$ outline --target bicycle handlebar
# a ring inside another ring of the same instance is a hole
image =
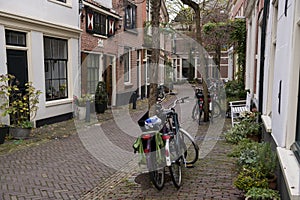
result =
[[[167,108],[167,109],[163,107],[161,103],[163,102],[161,101],[157,104],[160,105],[162,110],[169,110],[174,109],[179,101],[185,102],[184,101],[184,100],[190,98],[187,96],[185,97],[184,97],[174,100],[175,101],[171,104],[169,105],[173,105],[171,107]]]
[[[173,103],[173,104],[170,109],[175,108],[177,103],[177,102],[182,101],[183,104],[184,100],[189,98],[188,95],[187,97],[183,97],[179,99],[176,99]]]

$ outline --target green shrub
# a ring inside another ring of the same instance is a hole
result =
[[[263,177],[265,176],[257,169],[255,168],[251,168],[249,169],[243,169],[239,174],[235,181],[234,180],[234,185],[239,189],[245,192],[246,192],[252,188],[252,187],[265,188],[269,188],[268,179]]]
[[[261,188],[252,187],[252,188],[247,191],[246,195],[245,195],[247,199],[250,198],[254,200],[260,200],[258,199],[265,200],[272,199],[280,200],[280,197],[279,192],[271,189]]]
[[[231,80],[233,81],[228,81],[225,85],[226,97],[229,99],[227,100],[232,99],[236,100],[245,99],[247,94],[247,90],[245,90],[245,88],[244,83],[238,80]]]
[[[249,148],[251,148],[252,145],[256,145],[257,143],[247,138],[243,138],[238,144],[234,146],[232,150],[228,155],[230,157],[234,157],[238,158],[243,150]]]
[[[253,115],[245,115],[245,116],[241,121],[241,122],[237,124],[226,132],[225,135],[225,140],[230,143],[234,144],[238,144],[241,140],[250,136],[261,136],[261,131],[260,133],[261,127],[261,123],[257,123],[255,119],[257,118],[255,117],[253,117]],[[254,116],[256,116],[256,114],[254,114]]]

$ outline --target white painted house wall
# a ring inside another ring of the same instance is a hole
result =
[[[279,161],[288,193],[290,199],[300,199],[300,167],[293,153],[290,149],[292,144],[295,142],[296,130],[297,109],[299,80],[300,60],[299,54],[300,50],[300,2],[297,0],[288,1],[286,16],[285,15],[285,1],[278,0],[278,18],[273,18],[274,8],[271,2],[270,6],[270,12],[266,37],[265,66],[264,91],[263,114],[269,115],[268,100],[270,99],[268,95],[271,91],[272,97],[272,103],[271,124],[272,132],[271,134],[277,146],[277,150]],[[274,43],[274,33],[272,27],[273,21],[277,22],[275,58],[274,63],[274,71],[272,68],[272,46]],[[279,90],[279,82],[282,80],[280,113],[278,112],[279,100],[278,96]],[[269,85],[272,81],[272,75],[274,76],[272,89]]]
[[[21,0],[23,1],[17,0],[11,0],[7,1],[1,1],[0,6],[0,11],[18,15],[21,16],[31,18],[38,20],[51,22],[56,24],[60,24],[64,26],[74,27],[78,27],[78,13],[79,5],[78,0],[67,0],[67,3],[65,4],[55,0]]]
[[[98,3],[99,3],[103,6],[107,8],[112,8],[112,0],[93,0]]]
[[[79,80],[75,81],[79,74],[79,40],[81,31],[79,28],[79,11],[78,0],[67,0],[67,4],[52,0],[21,0],[10,0],[8,1],[1,1],[0,6],[0,74],[7,73],[6,60],[7,60],[5,38],[5,29],[26,32],[27,43],[26,52],[27,50],[28,68],[28,80],[33,82],[34,86],[41,91],[39,107],[35,120],[38,120],[73,112],[73,107],[72,103],[74,94],[79,95]],[[68,98],[64,99],[49,101],[46,102],[46,97],[44,65],[44,54],[43,37],[45,36],[49,36],[57,38],[66,39],[68,43],[68,61],[67,65],[68,77]]]
[[[287,112],[289,101],[289,97],[291,96],[289,89],[290,85],[289,80],[291,76],[292,71],[291,70],[291,62],[293,54],[292,45],[292,39],[293,37],[292,32],[294,13],[293,5],[293,1],[288,1],[289,5],[288,7],[287,16],[284,16],[284,1],[279,1],[278,16],[278,24],[276,46],[276,53],[274,69],[273,94],[272,111],[272,128],[273,132],[272,134],[275,141],[279,147],[285,147],[286,135],[286,129],[288,124],[288,120],[289,116]],[[280,113],[278,112],[279,100],[278,96],[279,90],[279,82],[282,81]]]
[[[254,10],[251,15],[249,17],[248,22],[247,39],[246,56],[247,54],[246,65],[246,72],[245,77],[246,75],[245,82],[245,89],[249,89],[251,93],[252,94],[253,94],[254,88],[254,74],[255,60],[256,54],[255,56],[256,42],[256,24],[257,22],[255,12]]]

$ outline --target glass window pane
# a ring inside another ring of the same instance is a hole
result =
[[[45,38],[44,41],[44,52],[45,58],[51,58],[52,57],[52,53],[51,44],[50,45],[51,40],[49,38]]]
[[[63,59],[67,59],[67,45],[66,47],[67,43],[65,41],[61,40],[60,39],[58,46],[59,44],[58,48],[59,54],[59,58]]]
[[[59,91],[59,96],[62,97],[66,97],[67,95],[67,84],[66,80],[60,80]]]
[[[67,44],[67,40],[57,39],[56,38],[44,37],[44,59],[46,91],[46,101],[64,98],[68,98],[67,83],[67,51],[68,53]]]
[[[58,40],[52,40],[51,43],[52,50],[52,54],[54,59],[58,59],[59,57],[59,51],[58,44]]]
[[[87,93],[92,94],[96,93],[95,92],[97,82],[98,84],[99,76],[99,61],[100,55],[96,54],[89,54],[87,58],[87,87]]]
[[[7,30],[5,30],[6,43],[7,45],[24,46],[25,48],[26,44],[26,33],[22,32]]]
[[[66,72],[67,68],[66,63],[65,61],[59,61],[59,78],[66,78],[67,76],[67,70]]]

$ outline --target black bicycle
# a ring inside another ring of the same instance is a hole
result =
[[[145,155],[145,159],[147,167],[148,168],[151,181],[158,190],[160,190],[164,187],[165,177],[165,167],[169,168],[170,173],[173,184],[178,188],[181,186],[182,178],[181,179],[182,173],[181,172],[182,166],[189,167],[198,160],[199,152],[199,148],[194,139],[189,133],[180,127],[178,115],[175,111],[176,103],[183,102],[185,98],[174,100],[172,108],[164,109],[160,101],[157,105],[157,116],[146,119],[148,115],[144,115],[139,121],[139,125],[142,127],[143,133],[137,140],[140,142],[136,142],[134,148],[141,153]]]
[[[196,88],[195,91],[196,102],[193,108],[192,113],[192,117],[195,121],[197,119],[199,126],[201,121],[202,115],[204,112],[204,108],[205,104],[204,101],[204,97],[203,90],[199,88]],[[217,100],[213,94],[213,97],[211,99],[211,95],[209,92],[208,96],[209,108],[209,117],[212,123],[214,118],[218,117],[222,114],[222,110],[220,104],[215,100]]]

